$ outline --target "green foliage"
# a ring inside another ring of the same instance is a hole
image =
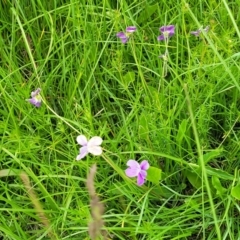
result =
[[[202,179],[200,175],[199,177],[199,173],[194,172],[190,171],[185,171],[185,174],[187,178],[194,188],[199,189],[202,187]]]
[[[238,200],[240,200],[240,185],[238,185],[234,186],[231,190],[231,195]]]
[[[217,195],[218,195],[222,197],[224,196],[227,190],[227,189],[223,187],[219,179],[220,178],[218,178],[215,176],[213,176],[212,179],[212,184],[214,188],[215,188],[217,192],[216,191]]]
[[[223,149],[216,149],[212,150],[213,151],[207,153],[203,155],[203,160],[205,164],[209,163],[209,161],[216,159],[223,151]]]
[[[144,23],[155,13],[157,13],[158,9],[158,5],[157,3],[153,5],[151,5],[146,2],[142,8],[142,10],[137,19],[137,23],[140,24]],[[152,17],[152,18],[156,18],[154,17],[156,16]]]
[[[161,175],[162,173],[161,169],[154,167],[150,167],[147,172],[147,180],[155,184],[159,184],[159,183],[161,179]]]

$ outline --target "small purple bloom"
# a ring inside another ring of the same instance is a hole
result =
[[[190,34],[192,34],[196,36],[197,37],[200,35],[201,31],[202,30],[197,30],[195,31],[191,31]]]
[[[41,98],[40,93],[41,89],[39,88],[38,87],[35,91],[31,92],[31,99],[27,99],[30,103],[37,107],[40,107],[41,105]]]
[[[128,33],[132,33],[136,31],[138,29],[134,26],[130,26],[126,28],[126,32]]]
[[[120,38],[123,44],[125,44],[128,40],[129,38],[124,32],[120,32],[115,35]]]
[[[127,163],[128,168],[125,171],[126,175],[129,177],[137,177],[137,184],[140,186],[144,184],[147,175],[147,171],[146,171],[150,166],[147,160],[143,160],[140,164],[136,161],[134,160],[129,160]]]
[[[81,135],[77,137],[77,141],[82,147],[80,149],[80,153],[77,157],[76,160],[80,160],[85,157],[88,153],[90,153],[96,156],[102,154],[102,148],[100,146],[102,143],[102,138],[97,136],[92,137],[88,142],[87,139],[84,135]]]
[[[116,35],[117,37],[121,39],[122,43],[124,44],[128,41],[131,34],[137,30],[138,29],[134,26],[130,26],[126,28],[126,32],[118,32]]]
[[[207,27],[203,29],[199,29],[195,31],[191,31],[190,34],[192,34],[196,36],[197,37],[199,37],[202,31],[205,31],[207,33],[209,31],[210,27],[208,25]]]
[[[175,26],[173,25],[166,25],[168,26],[163,26],[159,29],[162,33],[163,34],[157,37],[158,41],[161,41],[167,39],[172,36],[174,35],[175,31]]]

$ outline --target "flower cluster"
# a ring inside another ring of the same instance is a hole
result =
[[[175,34],[175,26],[173,25],[166,25],[159,28],[159,29],[161,33],[162,34],[158,36],[157,39],[159,41],[167,40]],[[131,26],[127,27],[125,32],[119,32],[115,35],[121,40],[123,44],[127,43],[131,34],[135,32],[137,30],[136,26]],[[192,34],[198,37],[203,32],[208,32],[210,28],[208,25],[206,28],[201,28],[195,31],[191,31],[190,34]]]
[[[87,140],[86,136],[81,135],[76,138],[78,144],[81,146],[78,154],[76,158],[77,161],[83,159],[86,155],[90,153],[95,156],[101,155],[103,151],[101,145],[103,141],[101,137],[97,136],[92,137],[91,139]],[[127,163],[128,168],[124,171],[126,175],[131,178],[136,177],[137,179],[137,184],[140,186],[144,184],[146,180],[147,175],[147,171],[150,166],[148,160],[143,160],[140,164],[135,160],[130,159]],[[163,59],[166,64],[168,57],[168,42],[169,38],[175,34],[175,25],[166,25],[159,28],[161,34],[157,38],[158,41],[165,41],[166,48],[165,53],[159,56],[159,57]],[[124,44],[128,42],[131,35],[138,29],[134,26],[127,27],[125,32],[118,32],[116,35],[121,41]],[[40,95],[41,89],[37,88],[35,91],[31,92],[31,98],[27,100],[33,105],[39,108],[42,102],[42,99]],[[199,37],[203,31],[206,33],[209,31],[209,25],[205,28],[201,28],[195,31],[191,31],[190,34],[194,35],[197,37]]]
[[[97,156],[102,154],[102,149],[101,145],[103,141],[101,137],[97,136],[92,137],[89,141],[87,140],[86,136],[82,135],[81,135],[77,137],[77,143],[81,146],[79,155],[77,155],[76,160],[80,160],[84,158],[89,152],[93,155]],[[147,173],[147,171],[150,166],[147,160],[142,161],[140,164],[136,161],[134,160],[130,160],[126,163],[128,167],[125,172],[128,177],[137,177],[137,183],[139,186],[143,185],[146,179]]]
[[[163,26],[159,29],[162,34],[156,38],[160,41],[165,40],[169,38],[174,35],[175,31],[175,26],[173,25],[165,25],[167,26]],[[135,32],[138,29],[134,26],[131,26],[127,27],[125,32],[119,32],[115,35],[121,40],[123,44],[127,43],[131,34]]]

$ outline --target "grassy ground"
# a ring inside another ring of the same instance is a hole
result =
[[[161,1],[154,0],[130,1],[92,0],[86,1],[68,0],[35,1],[31,0],[19,1],[1,0],[0,5],[0,132],[1,136],[0,167],[0,235],[3,240],[44,239],[89,239],[88,224],[91,219],[90,198],[85,184],[90,167],[97,162],[95,181],[96,190],[105,207],[104,220],[109,239],[136,240],[215,239],[240,240],[239,222],[240,201],[239,164],[240,136],[240,68],[239,64],[240,22],[239,1],[221,0],[194,0],[187,2],[183,0]],[[136,186],[136,180],[128,178],[124,172],[128,159],[148,160],[150,165],[162,170],[161,180],[158,184],[147,181],[142,187]],[[89,155],[81,161],[75,160],[80,150],[75,138],[80,134],[103,137],[104,153],[100,156]],[[168,41],[168,61],[158,57],[166,50],[166,42],[157,41],[160,26],[175,24],[175,34]],[[116,33],[124,30],[128,26],[136,26],[137,30],[126,45],[116,38]],[[39,86],[42,90],[43,105],[38,109],[26,101]],[[189,33],[202,27],[210,26],[210,31],[197,37]]]

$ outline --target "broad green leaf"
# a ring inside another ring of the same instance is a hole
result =
[[[161,108],[162,104],[160,100],[160,96],[158,90],[156,88],[149,86],[147,86],[147,88],[148,94],[145,94],[144,98],[145,104],[149,105],[153,105],[157,110],[161,111]]]
[[[213,159],[214,159],[220,155],[222,153],[223,149],[221,148],[213,150],[212,151],[205,154],[203,156],[204,163],[206,164]]]
[[[185,119],[184,118],[179,127],[179,128],[176,138],[177,143],[180,145],[181,145],[183,137],[184,137],[186,130],[187,124],[187,120]]]
[[[142,11],[137,19],[138,24],[141,24],[142,22],[146,22],[146,20],[150,17],[156,12],[158,8],[158,4],[152,5],[148,5],[146,4]]]
[[[153,186],[152,189],[152,194],[155,196],[159,197],[163,197],[168,198],[172,196],[174,194],[171,191],[166,188],[161,186],[158,184],[157,184]]]
[[[123,83],[126,88],[130,85],[129,84],[135,80],[135,73],[133,72],[128,72],[127,74],[123,76]]]
[[[217,177],[222,179],[229,180],[233,181],[234,180],[234,176],[220,169],[213,168],[208,166],[206,166],[206,170],[207,174],[213,176],[217,176]]]
[[[238,185],[234,187],[231,189],[231,195],[238,200],[240,200],[240,185]]]
[[[195,172],[190,171],[186,170],[185,173],[186,176],[189,181],[192,185],[194,187],[197,189],[201,188],[202,186],[202,181],[199,175],[200,174],[198,174]]]
[[[4,170],[0,170],[0,177],[2,177],[15,176],[19,175],[20,172],[22,172],[22,170],[16,169],[2,169]]]
[[[190,197],[185,199],[185,203],[187,206],[188,209],[190,207],[196,210],[197,211],[201,211],[201,204],[202,200],[201,197],[192,198],[192,196]]]
[[[212,176],[212,183],[213,187],[217,190],[217,195],[223,196],[224,194],[227,190],[226,188],[222,187],[221,183],[218,177],[214,176]]]
[[[139,119],[138,128],[139,137],[142,139],[147,139],[148,137],[149,130],[148,127],[148,122],[147,115],[144,113],[142,113]]]
[[[147,180],[155,184],[159,184],[159,182],[161,179],[162,170],[158,168],[154,167],[150,167],[147,171]]]

